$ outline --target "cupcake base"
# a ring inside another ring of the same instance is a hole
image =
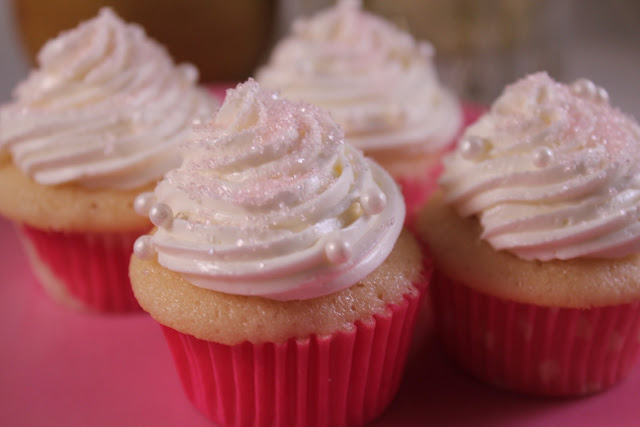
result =
[[[22,224],[17,227],[35,274],[42,286],[52,297],[66,305],[77,309],[104,312],[117,312],[142,311],[132,292],[128,276],[128,266],[134,242],[142,232],[116,233],[73,233],[42,230]]]
[[[202,340],[167,327],[162,326],[187,396],[194,405],[216,423],[223,426],[358,426],[366,424],[380,415],[396,394],[403,372],[418,310],[424,292],[423,288],[419,294],[405,297],[402,303],[389,305],[385,314],[375,316],[367,322],[355,322],[352,331],[320,336],[313,335],[305,339],[290,339],[281,343],[255,343],[245,342],[235,345],[226,345]]]
[[[479,292],[465,285],[441,276],[436,271],[431,289],[437,329],[447,350],[461,367],[482,381],[503,388],[524,393],[548,396],[566,396],[590,394],[604,390],[626,377],[637,361],[640,350],[640,302],[582,309],[576,308],[548,307],[509,301]]]

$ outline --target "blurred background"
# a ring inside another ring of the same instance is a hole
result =
[[[429,40],[436,48],[436,60],[441,80],[458,92],[463,99],[489,104],[500,92],[504,85],[527,73],[547,69],[557,80],[570,81],[585,76],[608,89],[613,104],[640,119],[640,85],[638,81],[640,66],[640,0],[394,0],[363,0],[364,7],[386,17],[419,38]],[[201,70],[201,80],[208,82],[233,82],[246,79],[258,65],[265,61],[274,43],[285,34],[296,17],[309,15],[335,2],[331,0],[180,0],[0,0],[0,103],[8,101],[13,87],[26,77],[36,52],[48,38],[55,36],[62,29],[74,27],[78,21],[94,16],[101,5],[110,5],[126,20],[141,23],[150,35],[166,45],[176,60],[193,62]]]

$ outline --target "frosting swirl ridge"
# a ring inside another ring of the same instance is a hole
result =
[[[258,71],[257,78],[263,86],[280,91],[282,96],[315,104],[330,111],[336,121],[344,128],[347,141],[368,154],[397,150],[423,152],[439,152],[453,139],[461,125],[461,112],[456,98],[439,84],[432,62],[433,47],[425,42],[417,42],[412,37],[376,15],[362,11],[358,2],[342,0],[335,6],[308,19],[295,22],[292,34],[279,42],[271,56],[269,63]]]
[[[454,205],[463,216],[477,215],[482,226],[482,237],[496,249],[505,249],[524,259],[550,260],[583,257],[620,257],[640,251],[640,127],[636,121],[609,105],[607,91],[582,78],[569,86],[555,82],[544,72],[529,76],[506,88],[485,116],[467,129],[456,152],[445,159],[445,170],[441,179],[446,200]]]
[[[251,295],[283,300],[306,299],[328,294],[353,285],[380,265],[391,251],[403,225],[404,203],[396,185],[387,173],[356,149],[344,143],[342,132],[327,113],[312,105],[292,103],[262,89],[255,81],[250,80],[227,92],[225,101],[213,120],[197,129],[191,141],[183,145],[184,162],[179,168],[169,172],[152,194],[141,195],[136,203],[159,228],[152,236],[143,236],[136,244],[136,254],[145,257],[157,251],[159,264],[178,273],[194,285],[231,294]]]
[[[175,65],[164,48],[149,38],[139,25],[125,23],[109,9],[104,8],[97,16],[47,42],[38,55],[39,68],[15,89],[13,101],[0,109],[0,150],[8,149],[17,167],[41,184],[48,185],[76,182],[88,187],[135,188],[157,180],[168,170],[179,164],[176,147],[193,121],[209,116],[218,105],[211,96],[196,87],[198,71],[189,64]]]

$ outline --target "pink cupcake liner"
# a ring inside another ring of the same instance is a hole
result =
[[[132,291],[128,275],[128,268],[134,242],[141,232],[114,233],[78,233],[43,230],[24,225],[18,227],[25,242],[35,272],[43,286],[49,293],[58,298],[77,306],[94,311],[111,312],[142,311]]]
[[[463,104],[463,128],[465,128],[472,124],[480,118],[487,110],[487,108],[481,105],[467,102]]]
[[[436,164],[426,170],[423,176],[408,178],[410,177],[397,177],[396,181],[400,187],[405,200],[407,214],[405,224],[409,227],[413,227],[418,212],[438,186],[437,181],[443,170],[442,162],[439,159]],[[445,151],[446,154],[454,149],[460,136],[468,126],[474,123],[486,110],[486,108],[468,103],[463,104],[463,123],[459,133]]]
[[[525,393],[552,396],[580,395],[598,392],[615,384],[628,374],[637,361],[640,350],[640,306],[638,302],[584,309],[541,306],[510,301],[479,292],[465,285],[436,274],[431,288],[437,329],[447,350],[463,368],[481,380],[499,387]]]
[[[313,335],[305,339],[291,339],[281,343],[255,343],[245,342],[235,345],[226,345],[202,340],[162,325],[186,394],[195,407],[220,426],[359,426],[371,421],[381,414],[396,394],[401,380],[420,302],[427,286],[422,284],[417,295],[406,296],[401,303],[389,305],[384,315],[375,315],[369,322],[355,322],[352,332],[340,332],[324,336]]]

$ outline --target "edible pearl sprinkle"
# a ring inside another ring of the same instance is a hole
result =
[[[181,63],[180,68],[184,76],[191,82],[197,81],[199,73],[196,67],[192,65],[187,63],[188,64],[182,64]]]
[[[418,50],[419,54],[425,58],[429,58],[433,57],[435,50],[431,44],[429,43],[423,42],[419,42],[418,46]]]
[[[534,156],[533,161],[534,165],[540,168],[546,167],[550,164],[554,157],[554,153],[550,148],[546,147],[540,147],[534,152]]]
[[[155,202],[155,195],[151,192],[145,192],[137,196],[134,201],[134,208],[135,212],[142,216],[148,215],[151,208]]]
[[[325,253],[328,260],[333,264],[340,264],[344,263],[350,259],[352,255],[350,245],[346,242],[338,237],[333,237],[326,243],[325,248]]]
[[[151,242],[151,236],[144,235],[137,238],[134,244],[133,249],[134,253],[138,258],[142,259],[146,259],[150,258],[153,254],[154,250],[153,246]]]
[[[571,90],[575,95],[591,100],[595,102],[607,103],[609,100],[609,96],[607,92],[604,88],[599,87],[589,80],[585,79],[579,79],[570,86]]]
[[[461,155],[465,158],[469,160],[479,160],[483,158],[487,153],[491,147],[491,143],[487,139],[475,136],[467,136],[462,142],[460,146]]]
[[[163,203],[157,203],[150,209],[149,214],[149,218],[153,224],[159,227],[167,227],[171,225],[173,218],[173,213],[171,209],[167,204]]]
[[[571,84],[571,90],[575,95],[591,98],[596,95],[597,88],[595,84],[591,81],[586,79],[580,79]]]
[[[386,206],[387,200],[385,194],[377,189],[373,188],[365,190],[364,194],[360,197],[360,204],[364,212],[368,215],[376,215],[382,212]]]
[[[596,99],[600,102],[605,103],[609,102],[609,95],[607,91],[604,88],[600,87],[599,87],[597,91]]]

